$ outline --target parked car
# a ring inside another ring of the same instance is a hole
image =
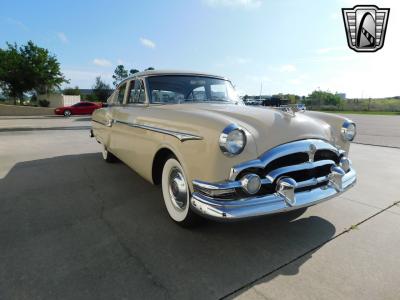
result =
[[[300,110],[301,112],[301,110],[305,111],[306,109],[306,105],[302,103],[300,103],[296,105],[297,110]]]
[[[104,106],[103,105],[98,103],[81,101],[71,106],[59,107],[55,109],[55,114],[59,115],[63,115],[67,117],[71,116],[72,115],[88,115],[92,114],[95,110],[100,108]]]
[[[307,111],[288,113],[274,108],[245,106],[238,97],[230,81],[224,77],[192,72],[148,71],[137,73],[121,82],[108,101],[109,107],[94,111],[91,134],[103,147],[102,156],[105,161],[110,162],[118,158],[150,182],[156,185],[160,184],[166,208],[171,218],[181,225],[192,225],[199,216],[222,220],[233,220],[296,210],[311,206],[340,194],[355,184],[357,175],[348,157],[350,142],[356,135],[356,125],[351,121],[338,115]]]

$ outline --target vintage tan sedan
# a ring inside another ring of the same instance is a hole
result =
[[[355,184],[356,174],[348,157],[350,142],[356,135],[356,126],[352,121],[336,115],[309,111],[295,111],[287,107],[282,110],[273,108],[245,106],[238,97],[230,81],[224,77],[192,72],[162,71],[148,71],[139,73],[121,82],[108,101],[110,106],[94,111],[91,134],[103,147],[103,157],[107,162],[118,158],[150,182],[161,186],[166,209],[173,220],[182,225],[191,225],[199,215],[215,219],[234,220],[295,210],[311,206],[338,195]]]

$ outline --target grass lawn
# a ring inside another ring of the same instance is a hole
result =
[[[343,111],[337,110],[339,111],[325,110],[320,110],[320,111],[328,113],[345,114],[354,114],[373,115],[400,115],[400,112],[381,111],[353,111],[347,110]]]

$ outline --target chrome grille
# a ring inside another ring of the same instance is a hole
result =
[[[311,139],[307,139],[284,144],[276,147],[266,152],[257,159],[252,161],[237,165],[231,171],[230,181],[238,180],[248,173],[255,173],[263,179],[263,184],[257,195],[262,195],[275,193],[276,189],[276,184],[279,178],[290,177],[294,179],[298,184],[296,189],[303,191],[327,184],[329,180],[328,176],[332,167],[337,165],[344,154],[344,151],[339,150],[331,144],[323,140]],[[244,195],[240,188],[235,188],[239,197],[243,197]]]

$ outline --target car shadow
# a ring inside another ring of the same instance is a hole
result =
[[[133,298],[211,299],[220,298],[267,274],[292,275],[297,273],[302,263],[309,259],[316,248],[334,236],[335,228],[333,224],[317,216],[300,217],[292,220],[285,214],[232,223],[204,222],[201,226],[191,229],[184,229],[172,222],[166,212],[159,187],[151,185],[122,163],[106,164],[99,153],[58,157],[19,163],[0,181],[0,271],[0,298],[33,298],[110,299]],[[290,274],[282,274],[279,268],[300,256]]]

